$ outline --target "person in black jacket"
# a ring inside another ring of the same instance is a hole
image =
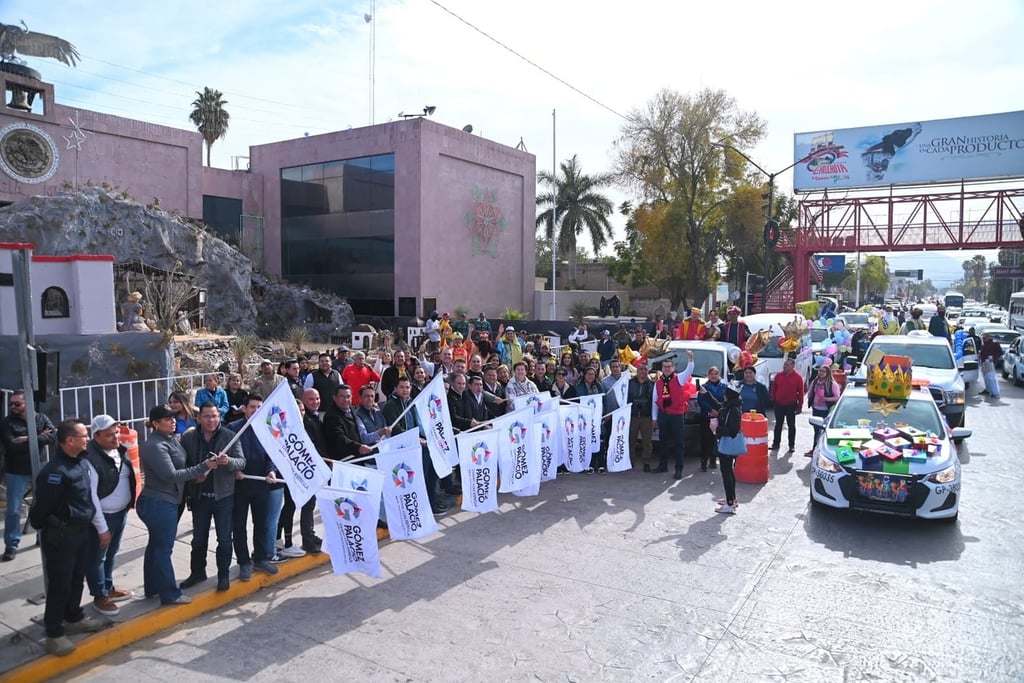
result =
[[[346,460],[370,454],[372,450],[361,442],[352,403],[353,398],[352,389],[347,385],[342,384],[334,393],[332,403],[325,412],[323,418],[323,429],[327,450],[323,457],[335,460]]]
[[[82,455],[90,439],[86,425],[77,419],[67,419],[58,426],[56,436],[59,446],[54,456],[41,470],[34,484],[35,496],[29,516],[32,526],[41,531],[40,547],[43,555],[47,590],[44,623],[46,637],[45,648],[48,653],[64,656],[76,649],[65,634],[92,632],[104,627],[103,623],[84,614],[81,601],[88,566],[90,527],[103,518],[94,505],[88,466]],[[100,547],[108,547],[111,534],[104,529],[97,539]]]
[[[2,561],[12,561],[15,556],[21,539],[21,511],[25,494],[31,482],[32,473],[29,446],[29,432],[35,433],[40,450],[56,443],[56,430],[49,418],[37,411],[35,430],[29,430],[26,420],[26,395],[24,391],[15,391],[9,395],[9,413],[0,423],[0,449],[6,453],[4,460],[4,477],[6,486],[7,504],[4,528],[4,550]]]
[[[718,438],[738,436],[741,432],[742,400],[739,392],[731,386],[725,388],[725,402],[720,404],[706,388],[702,386],[699,393],[701,400],[707,401],[713,410],[718,410],[718,423],[717,434]],[[734,465],[736,456],[723,454],[719,451],[718,456],[725,494],[725,498],[721,500],[716,512],[724,514],[735,514],[738,503],[736,499]]]
[[[95,540],[90,544],[89,569],[86,577],[90,592],[94,600],[94,607],[101,615],[112,616],[119,614],[119,608],[115,603],[133,598],[133,591],[115,588],[113,584],[113,572],[115,560],[126,525],[128,511],[134,507],[137,494],[135,472],[126,448],[120,445],[118,423],[109,415],[101,414],[93,418],[91,425],[92,436],[84,455],[92,470],[90,474],[96,477],[97,496],[110,536],[109,546],[102,548]]]

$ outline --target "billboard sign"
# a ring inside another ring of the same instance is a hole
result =
[[[819,269],[824,273],[828,272],[845,273],[845,255],[839,255],[821,254],[814,256]]]
[[[795,134],[794,192],[804,192],[830,188],[849,188],[933,183],[1024,176],[1024,111],[997,114]]]
[[[1024,266],[993,266],[991,270],[992,277],[998,279],[1019,278],[1024,277]]]

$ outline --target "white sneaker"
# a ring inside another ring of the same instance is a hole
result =
[[[288,558],[296,558],[306,556],[306,551],[297,546],[292,545],[292,546],[283,547],[277,552],[282,556]]]
[[[726,504],[723,504],[716,508],[715,512],[722,514],[735,514],[736,510],[735,506],[730,505]]]

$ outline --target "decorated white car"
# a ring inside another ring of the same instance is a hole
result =
[[[969,437],[972,431],[962,428],[950,429],[927,390],[914,389],[905,399],[872,397],[864,386],[848,386],[828,417],[810,417],[811,424],[826,429],[812,456],[810,499],[812,506],[825,506],[904,516],[955,521],[958,515],[961,480],[961,467],[953,439],[961,440]]]

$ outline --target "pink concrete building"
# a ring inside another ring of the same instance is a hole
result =
[[[65,106],[56,102],[53,86],[24,73],[0,72],[5,98],[0,113],[0,205],[83,185],[111,185],[145,204],[158,199],[161,207],[204,220],[267,272],[348,297],[357,314],[413,316],[462,305],[497,317],[506,306],[533,314],[534,268],[536,165],[534,155],[426,119],[416,118],[250,147],[249,169],[237,171],[203,168],[203,142],[198,133]]]

